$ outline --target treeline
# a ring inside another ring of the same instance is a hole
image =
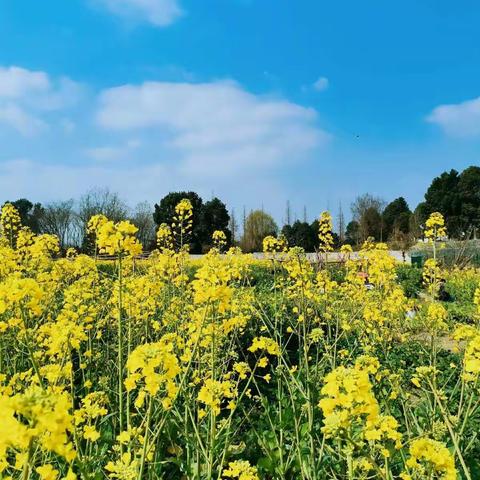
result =
[[[477,237],[480,226],[480,166],[470,166],[460,173],[453,169],[440,175],[434,179],[424,195],[424,199],[412,212],[403,196],[398,198],[387,204],[383,199],[374,197],[368,194],[358,197],[352,205],[352,221],[347,225],[345,233],[345,241],[353,245],[363,242],[366,238],[371,237],[378,241],[388,241],[395,248],[405,249],[413,243],[422,238],[426,219],[434,212],[440,212],[444,217],[449,238],[463,240]]]
[[[480,230],[480,166],[471,166],[460,173],[455,170],[445,172],[433,179],[424,196],[424,200],[412,211],[404,197],[399,197],[388,203],[383,199],[367,193],[357,197],[351,206],[351,221],[346,225],[341,206],[336,217],[336,230],[333,234],[335,249],[344,244],[359,246],[370,237],[376,241],[388,242],[393,249],[406,250],[424,236],[425,222],[432,212],[440,212],[445,218],[448,236],[455,239],[477,238],[477,234]],[[318,221],[309,222],[297,220],[290,223],[290,205],[287,201],[286,222],[282,229],[278,229],[271,217],[262,211],[253,212],[246,218],[244,234],[239,244],[247,251],[257,250],[261,248],[261,238],[271,234],[284,236],[290,245],[302,246],[306,251],[315,251],[318,247]]]
[[[212,245],[211,237],[215,230],[222,230],[226,234],[228,245],[232,245],[232,234],[229,226],[230,216],[225,204],[217,198],[204,202],[195,192],[178,192],[170,193],[154,206],[154,211],[147,202],[138,204],[134,209],[130,209],[124,201],[116,193],[105,190],[92,190],[85,194],[77,202],[73,200],[54,202],[43,205],[36,203],[24,198],[8,202],[15,206],[19,213],[22,225],[28,227],[35,233],[44,233],[53,234],[58,237],[61,249],[64,251],[69,247],[73,246],[85,253],[91,253],[94,247],[93,242],[85,230],[90,218],[94,215],[102,214],[115,222],[128,219],[138,228],[137,236],[146,251],[156,248],[156,232],[159,225],[163,223],[172,224],[175,206],[184,198],[188,198],[193,206],[193,229],[189,240],[191,253],[200,253],[209,249]]]
[[[132,209],[115,193],[105,190],[92,190],[81,197],[78,201],[70,200],[49,203],[42,205],[23,198],[12,202],[19,212],[23,225],[28,227],[35,233],[47,233],[57,235],[62,249],[74,246],[88,254],[93,247],[85,228],[92,215],[102,214],[114,221],[129,219],[138,229],[137,235],[146,252],[155,248],[156,234],[159,225],[173,223],[175,206],[184,198],[188,198],[193,206],[193,222],[189,249],[193,253],[203,253],[212,246],[212,233],[217,230],[223,231],[227,239],[227,246],[238,245],[246,252],[261,251],[263,238],[269,235],[285,237],[289,245],[302,247],[307,251],[315,251],[318,247],[318,220],[308,223],[304,212],[304,219],[291,222],[289,202],[284,224],[280,229],[270,214],[261,209],[243,213],[243,217],[240,223],[233,210],[229,212],[224,202],[217,198],[205,201],[196,192],[172,192],[165,196],[152,209],[147,202],[141,203]],[[340,207],[336,219],[336,230],[333,234],[335,249],[344,244],[359,245],[369,238],[390,243],[392,248],[406,250],[416,241],[422,238],[425,221],[431,213],[438,211],[444,216],[449,237],[459,239],[476,238],[480,225],[480,167],[472,166],[459,173],[455,170],[443,173],[432,181],[421,203],[412,211],[404,198],[400,196],[389,203],[368,193],[361,195],[351,204],[351,220],[347,225]]]

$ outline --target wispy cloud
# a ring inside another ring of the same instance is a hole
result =
[[[153,131],[162,141],[162,145],[178,158],[185,170],[203,175],[216,175],[231,174],[246,168],[259,168],[279,165],[300,159],[328,140],[329,135],[317,125],[317,115],[315,110],[298,105],[281,98],[274,98],[252,94],[231,80],[199,84],[186,83],[147,82],[141,85],[127,85],[107,90],[101,94],[97,118],[98,124],[110,131]]]
[[[14,103],[7,103],[7,104],[0,106],[0,123],[6,124],[16,130],[24,136],[32,136],[47,128],[47,124],[42,120],[30,114]]]
[[[323,77],[320,77],[314,82],[313,87],[316,91],[322,91],[326,90],[329,86],[329,80],[327,77],[321,76]]]
[[[88,148],[84,152],[91,158],[98,161],[112,161],[119,160],[123,159],[127,157],[141,146],[141,142],[137,140],[129,140],[126,144],[118,145],[106,145]]]
[[[218,81],[197,84],[191,81],[149,82],[137,85],[129,84],[101,91],[94,95],[80,95],[75,108],[69,108],[69,91],[74,98],[83,87],[70,80],[52,77],[46,73],[23,70],[20,75],[14,70],[13,76],[0,75],[0,135],[7,143],[0,164],[0,196],[5,199],[25,196],[43,201],[80,196],[88,188],[106,186],[121,193],[131,204],[143,200],[156,201],[169,191],[192,189],[208,199],[212,192],[234,205],[268,205],[268,199],[281,198],[283,189],[282,175],[303,162],[322,157],[321,147],[329,142],[330,135],[320,127],[317,111],[279,96],[254,94],[234,81]],[[46,130],[45,134],[24,140],[22,135],[34,135]],[[10,135],[12,127],[21,135]],[[248,185],[248,201],[244,198]]]
[[[66,77],[54,80],[46,73],[42,71],[34,71],[15,66],[0,67],[0,123],[9,126],[25,136],[31,136],[47,128],[48,124],[44,116],[48,111],[60,110],[72,105],[78,100],[81,92],[80,85]]]
[[[173,23],[184,14],[178,0],[96,0],[98,4],[102,5],[111,12],[122,17],[135,21],[144,21],[159,27],[165,27]]]
[[[455,137],[480,137],[480,97],[455,104],[447,104],[436,107],[427,118],[428,121],[441,127],[447,135]]]

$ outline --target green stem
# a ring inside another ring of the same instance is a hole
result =
[[[118,348],[118,385],[119,407],[119,434],[123,431],[124,420],[123,403],[123,342],[122,319],[122,287],[123,289],[122,280],[123,280],[122,273],[122,258],[120,253],[118,259],[118,316],[117,320]],[[123,446],[121,446],[122,454],[123,452]]]

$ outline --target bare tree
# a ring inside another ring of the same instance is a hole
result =
[[[359,232],[361,240],[364,241],[369,237],[373,237],[377,240],[382,240],[383,227],[382,222],[382,215],[381,215],[386,203],[382,198],[375,197],[367,193],[357,197],[351,206],[352,215],[354,220],[359,224]]]
[[[58,237],[61,248],[64,248],[70,245],[78,244],[79,238],[75,221],[76,215],[74,211],[74,202],[72,198],[71,200],[55,202],[49,204],[44,207],[42,214],[39,220],[40,228],[41,232],[55,235]]]
[[[231,232],[231,239],[232,245],[235,245],[235,241],[236,241],[238,227],[235,214],[235,210],[233,208],[230,214],[230,217],[229,228]]]
[[[138,228],[137,237],[145,249],[149,249],[153,247],[155,243],[156,227],[153,217],[153,209],[148,202],[140,202],[135,208],[131,220],[134,225]]]
[[[242,234],[244,234],[246,227],[246,217],[247,219],[246,208],[244,204],[243,209],[242,226]]]
[[[103,214],[109,219],[117,222],[126,218],[128,214],[128,208],[125,202],[121,200],[117,193],[113,193],[106,189],[92,189],[80,198],[78,210],[78,217],[83,227],[87,224],[92,215]]]

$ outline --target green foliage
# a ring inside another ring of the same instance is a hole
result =
[[[346,237],[346,243],[352,245],[358,245],[360,241],[360,227],[358,222],[354,220],[353,220],[347,224],[345,235]]]
[[[282,234],[287,240],[289,246],[295,246],[302,247],[307,252],[314,252],[318,244],[318,222],[310,224],[303,222],[297,221],[290,225],[285,225],[282,229]]]
[[[226,234],[228,245],[231,241],[231,234],[228,228],[230,218],[225,204],[215,197],[211,200],[204,203],[201,197],[196,192],[171,192],[162,199],[159,204],[155,204],[153,216],[154,220],[157,225],[164,223],[171,225],[175,214],[175,206],[183,199],[189,199],[193,208],[193,224],[192,233],[190,241],[190,249],[191,253],[202,253],[205,247],[211,246],[211,239],[212,233],[216,230],[221,230]]]
[[[407,203],[403,197],[399,197],[388,204],[382,214],[383,224],[383,234],[384,238],[390,238],[395,229],[403,233],[409,233],[409,221],[411,213]]]
[[[274,282],[274,271],[272,268],[262,265],[252,265],[250,269],[248,280],[250,285],[256,287],[257,289],[269,291],[273,288]]]
[[[40,226],[39,224],[43,209],[40,203],[33,203],[27,199],[22,198],[10,203],[17,209],[21,219],[21,224],[28,227],[35,233],[40,233]]]
[[[202,236],[202,247],[206,246],[211,247],[211,240],[213,232],[217,230],[223,231],[227,237],[227,246],[230,246],[231,242],[231,233],[229,229],[230,216],[225,204],[219,199],[216,197],[211,200],[205,202],[201,210],[200,221],[200,225]]]
[[[242,247],[245,252],[258,252],[263,250],[262,242],[264,238],[270,235],[277,236],[278,228],[273,218],[268,214],[261,210],[255,210],[250,213],[246,219],[242,242]]]
[[[461,270],[454,270],[447,275],[445,281],[444,289],[454,301],[457,301],[463,304],[471,304],[473,301],[475,291],[480,283],[480,275],[473,275],[470,273],[466,273]]]
[[[476,311],[475,306],[471,303],[465,303],[459,302],[453,301],[455,302],[447,302],[444,304],[447,309],[449,315],[449,319],[451,323],[457,322],[469,324],[473,323],[473,319],[475,315]]]
[[[480,227],[480,167],[472,166],[464,170],[460,175],[455,169],[448,172],[444,172],[433,180],[425,195],[425,202],[421,204],[421,211],[423,219],[427,218],[432,212],[438,211],[444,215],[449,236],[460,238],[472,230]]]
[[[398,283],[402,286],[406,296],[411,298],[416,297],[422,288],[422,269],[417,267],[405,264],[403,264],[398,266],[396,270],[397,278]]]
[[[201,221],[200,223],[202,209],[203,205],[203,201],[199,195],[194,192],[183,192],[172,192],[166,195],[159,203],[154,205],[154,210],[153,217],[156,224],[159,225],[163,223],[170,225],[174,223],[175,211],[176,205],[183,199],[189,199],[193,208],[193,225],[191,237],[189,240],[190,246],[190,251],[193,253],[201,253],[202,236]]]
[[[332,280],[340,284],[344,282],[346,277],[347,271],[344,265],[340,265],[332,264],[327,266],[328,270],[331,280]]]

